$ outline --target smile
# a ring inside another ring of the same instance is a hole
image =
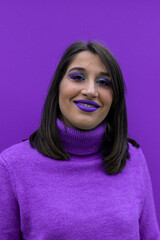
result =
[[[81,110],[87,112],[93,112],[99,109],[100,106],[95,102],[94,101],[90,101],[82,99],[83,100],[77,100],[73,101],[76,106]]]

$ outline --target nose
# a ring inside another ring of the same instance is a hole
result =
[[[93,81],[89,81],[85,83],[85,86],[84,84],[82,91],[81,89],[81,93],[85,96],[89,98],[94,98],[98,97],[98,93],[97,88],[94,82]]]

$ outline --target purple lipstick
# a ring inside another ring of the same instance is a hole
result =
[[[78,100],[73,101],[76,106],[81,110],[87,112],[93,112],[99,109],[100,105],[93,101],[86,100],[82,99]]]

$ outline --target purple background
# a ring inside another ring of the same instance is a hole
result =
[[[160,1],[146,1],[133,1],[81,0],[69,0],[71,1],[53,0],[20,0],[0,1],[0,114],[0,151],[28,137],[38,126],[40,122],[41,111],[51,78],[63,52],[68,45],[74,41],[79,40],[97,40],[106,45],[116,57],[121,67],[127,86],[127,101],[129,124],[129,133],[130,137],[135,138],[140,144],[145,154],[149,168],[153,187],[157,216],[160,226],[160,176],[159,172],[160,164],[160,146],[159,148],[160,118],[159,104],[160,102],[160,66],[159,62],[160,52]]]

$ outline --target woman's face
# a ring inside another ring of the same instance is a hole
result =
[[[92,129],[99,125],[103,121],[107,115],[110,109],[113,99],[113,92],[111,86],[110,78],[106,69],[100,58],[97,54],[92,53],[88,51],[84,51],[79,53],[78,53],[74,59],[69,66],[60,84],[59,93],[59,106],[61,113],[62,117],[62,121],[67,125],[73,128],[88,130]]]

